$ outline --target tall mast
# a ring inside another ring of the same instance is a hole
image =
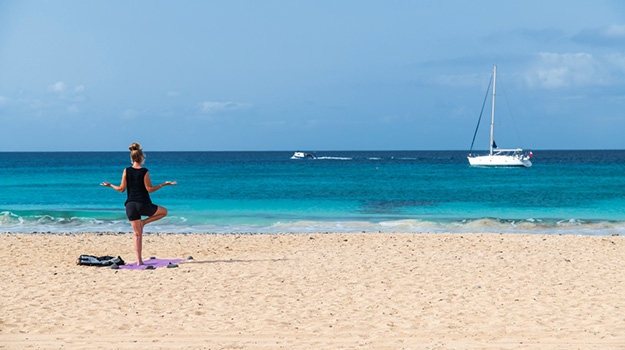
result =
[[[491,121],[490,130],[490,155],[494,154],[493,153],[494,135],[495,111],[495,107],[496,85],[496,66],[495,64],[493,71],[493,80],[492,101]]]

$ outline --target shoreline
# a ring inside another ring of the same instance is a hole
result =
[[[128,264],[135,261],[131,233],[116,233],[0,233],[1,264],[0,278],[6,282],[0,292],[0,349],[20,348],[35,344],[40,348],[82,348],[102,345],[120,349],[189,348],[504,348],[613,348],[625,344],[625,279],[621,270],[625,255],[625,240],[618,236],[599,236],[480,233],[409,233],[181,234],[151,233],[144,236],[144,257],[195,258],[180,264],[178,268],[147,271],[126,271],[75,265],[80,254],[121,256]]]

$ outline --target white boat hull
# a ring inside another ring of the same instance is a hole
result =
[[[528,156],[504,155],[485,155],[483,156],[469,156],[468,159],[471,166],[498,167],[531,167],[532,164]]]
[[[292,159],[315,159],[316,157],[312,154],[307,153],[298,151],[296,152],[295,152],[291,158]]]

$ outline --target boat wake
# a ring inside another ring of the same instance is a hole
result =
[[[321,157],[317,157],[317,159],[324,160],[351,160],[354,158],[348,157],[344,157],[326,156],[319,156]]]

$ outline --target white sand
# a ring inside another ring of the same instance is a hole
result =
[[[144,236],[144,257],[185,258],[190,255],[195,259],[174,269],[163,268],[151,271],[132,271],[80,266],[74,264],[80,254],[120,255],[128,262],[135,262],[131,234],[88,235],[0,234],[0,349],[244,349],[248,348],[319,349],[357,348],[374,349],[442,349],[457,348],[518,349],[624,348],[625,344],[625,240],[621,237],[473,234],[376,234],[190,235],[166,234]]]

